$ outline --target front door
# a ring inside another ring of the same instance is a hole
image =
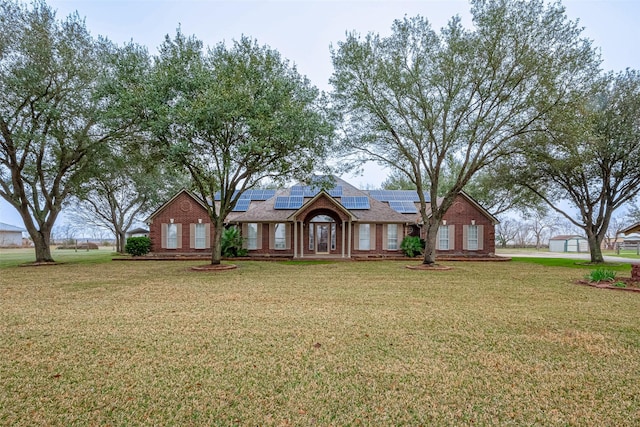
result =
[[[324,223],[315,223],[315,229],[317,238],[316,239],[316,254],[329,254],[330,230],[330,224]]]

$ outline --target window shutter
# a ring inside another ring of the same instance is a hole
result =
[[[161,248],[165,249],[166,247],[167,249],[167,240],[168,228],[168,224],[164,223],[162,224],[161,225]]]
[[[382,234],[383,232],[382,239],[382,248],[383,250],[387,250],[388,248],[388,226],[387,224],[383,224],[382,229]]]
[[[264,224],[260,223],[258,223],[257,226],[257,244],[256,248],[258,249],[262,249],[262,233]]]
[[[248,245],[248,227],[247,223],[243,223],[241,226],[242,243],[242,247],[245,249],[247,249]]]
[[[478,250],[483,250],[483,241],[484,231],[484,227],[483,225],[479,225],[477,226],[478,232]]]
[[[454,225],[450,225],[449,228],[449,250],[454,250],[455,248],[455,227]]]
[[[354,244],[354,250],[359,250],[360,230],[360,225],[355,223],[353,236]]]
[[[195,239],[196,229],[196,225],[195,223],[191,223],[190,225],[189,223],[190,229],[189,234],[190,246],[188,247],[192,248],[195,248]]]
[[[210,249],[211,247],[211,224],[207,223],[206,223],[204,229],[205,227],[205,248]]]
[[[463,246],[463,250],[468,250],[468,225],[463,225],[463,238],[462,242]]]
[[[177,226],[177,247],[178,249],[182,248],[182,236],[183,238],[182,231],[182,224],[176,224]]]
[[[370,250],[375,250],[376,248],[376,232],[377,224],[370,224]]]

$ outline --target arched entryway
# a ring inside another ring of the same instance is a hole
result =
[[[328,255],[337,251],[338,247],[338,229],[336,221],[332,216],[321,214],[313,217],[309,220],[307,228],[308,230],[307,240],[309,252],[318,255]]]

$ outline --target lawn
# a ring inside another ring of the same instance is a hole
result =
[[[7,267],[0,270],[0,424],[5,425],[593,425],[636,425],[640,416],[640,328],[637,318],[640,307],[640,294],[597,289],[573,284],[589,270],[512,261],[508,263],[451,263],[453,270],[426,272],[405,269],[403,262],[358,262],[314,263],[240,262],[237,270],[214,273],[191,272],[187,262],[79,262],[70,258],[68,264],[42,267]]]

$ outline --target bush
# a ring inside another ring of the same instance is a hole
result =
[[[231,227],[224,230],[221,239],[222,252],[222,256],[228,258],[246,256],[248,252],[247,249],[243,248],[243,240],[239,230],[237,227]]]
[[[604,268],[599,268],[591,271],[586,277],[589,281],[598,283],[602,281],[606,281],[613,282],[616,276],[616,271],[608,270]]]
[[[134,256],[140,256],[145,255],[149,253],[151,248],[151,241],[149,237],[131,237],[127,239],[125,247],[125,252]]]
[[[410,257],[414,257],[423,253],[425,245],[423,240],[416,236],[408,236],[403,239],[401,245],[401,249],[406,256]]]

